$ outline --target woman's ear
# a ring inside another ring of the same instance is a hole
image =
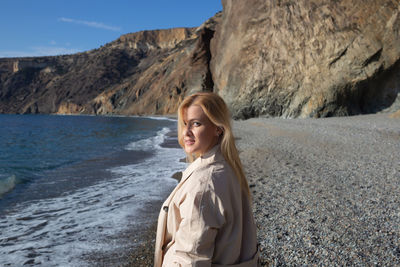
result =
[[[223,130],[222,127],[218,127],[217,125],[216,130],[216,136],[221,136],[219,135],[223,134]]]

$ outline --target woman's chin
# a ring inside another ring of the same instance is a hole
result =
[[[193,154],[193,150],[189,148],[184,147],[186,148],[184,149],[187,154]]]
[[[184,149],[187,154],[192,154],[196,153],[196,149],[192,146],[190,145],[186,145]]]

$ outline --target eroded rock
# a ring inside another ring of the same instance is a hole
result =
[[[212,41],[212,57],[211,66],[214,82],[214,89],[226,99],[236,117],[245,118],[263,115],[287,117],[314,117],[337,116],[377,112],[391,106],[400,92],[400,39],[399,30],[400,26],[399,1],[390,0],[370,1],[355,0],[343,1],[310,1],[306,0],[294,1],[276,1],[253,0],[247,1],[223,0],[223,18]]]
[[[78,54],[52,57],[0,59],[0,113],[46,113],[69,114],[167,114],[175,112],[184,95],[192,92],[204,90],[212,90],[213,84],[209,67],[210,57],[210,41],[213,36],[215,25],[219,19],[219,14],[198,28],[182,28],[139,32],[125,35],[114,41],[98,49]]]

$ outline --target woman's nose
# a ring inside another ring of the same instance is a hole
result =
[[[184,126],[183,129],[183,136],[191,136],[191,130],[189,125],[188,124]]]

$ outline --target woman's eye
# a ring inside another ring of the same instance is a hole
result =
[[[196,126],[200,126],[202,124],[198,122],[193,122],[193,125]]]

